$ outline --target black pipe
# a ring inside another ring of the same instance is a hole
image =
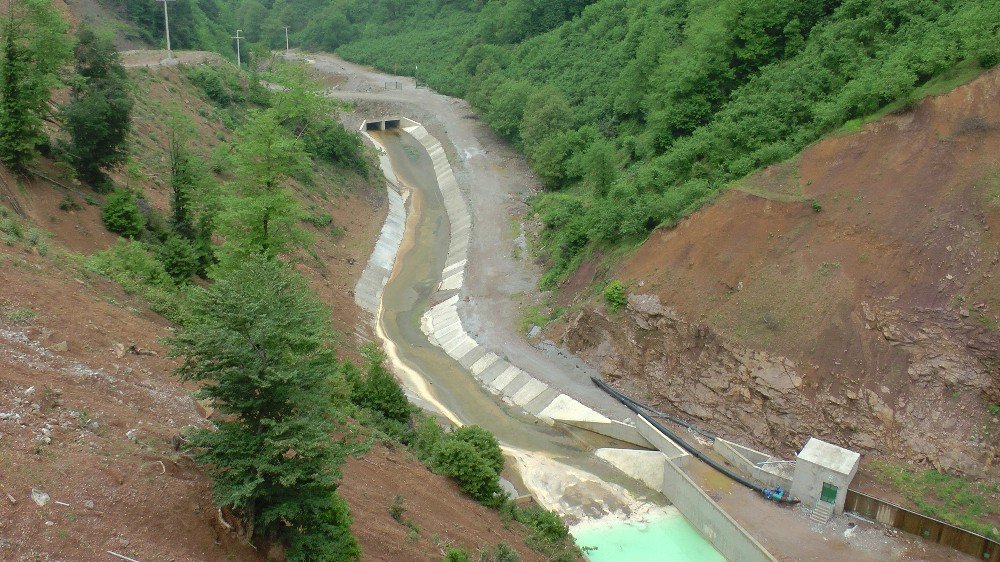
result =
[[[763,493],[763,488],[758,486],[736,474],[709,458],[676,435],[636,406],[631,399],[611,387],[596,377],[591,377],[593,382],[600,388],[617,399],[624,405],[648,422],[656,429],[674,441],[686,451],[728,477],[752,490]]]
[[[664,418],[693,431],[703,435],[711,439],[718,439],[717,435],[711,432],[699,429],[690,423],[682,419],[670,415],[655,409],[647,405],[637,401],[623,394],[618,393],[623,399],[638,407],[647,411],[658,417]]]

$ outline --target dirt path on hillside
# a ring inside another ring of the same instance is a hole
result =
[[[627,411],[592,384],[590,377],[598,373],[566,351],[548,342],[529,342],[518,329],[525,307],[542,299],[536,287],[543,270],[518,250],[519,220],[527,211],[526,201],[539,186],[523,157],[498,138],[475,114],[466,101],[414,86],[413,79],[391,76],[344,61],[334,56],[309,54],[303,57],[320,73],[342,76],[346,79],[329,93],[335,97],[354,102],[354,110],[344,116],[345,124],[357,127],[363,119],[399,115],[419,121],[444,145],[459,183],[468,199],[473,220],[472,238],[459,311],[469,331],[481,344],[511,358],[520,367],[585,404],[620,419],[628,417]],[[397,84],[402,89],[386,89],[386,84]]]

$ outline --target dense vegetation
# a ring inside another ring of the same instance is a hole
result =
[[[787,159],[815,139],[893,102],[910,100],[916,90],[960,65],[990,67],[1000,59],[1000,16],[994,3],[981,0],[949,1],[793,1],[602,0],[587,7],[581,15],[546,33],[491,17],[493,10],[532,2],[489,2],[479,13],[445,6],[421,12],[415,7],[409,20],[340,48],[346,57],[388,69],[420,67],[422,79],[445,92],[466,96],[498,132],[522,147],[549,192],[534,202],[546,229],[545,241],[554,268],[543,282],[549,286],[574,267],[589,248],[641,239],[655,226],[675,222],[733,180],[771,163]],[[492,29],[499,24],[517,29]]]
[[[713,197],[724,185],[762,167],[788,158],[818,138],[891,105],[903,108],[921,94],[966,78],[1000,61],[1000,11],[993,0],[722,0],[418,0],[277,0],[273,1],[193,0],[209,14],[212,25],[241,30],[262,49],[284,47],[284,26],[289,26],[292,45],[321,50],[337,50],[347,58],[402,74],[412,74],[439,91],[468,98],[490,126],[524,151],[548,191],[533,204],[544,224],[543,248],[552,268],[542,284],[551,288],[595,248],[638,242],[659,224],[672,224]]]
[[[418,2],[341,0],[277,0],[270,5],[260,2],[230,2],[228,26],[239,26],[265,47],[284,47],[284,25],[289,25],[294,46],[338,51],[347,58],[403,74],[418,73],[420,80],[443,92],[468,98],[491,127],[522,149],[549,191],[533,204],[545,226],[543,245],[552,267],[542,285],[553,286],[594,248],[637,242],[658,225],[673,223],[711,198],[728,183],[766,165],[789,158],[813,140],[888,107],[904,107],[918,96],[964,79],[1000,61],[1000,12],[992,0],[725,0],[719,3],[702,0],[422,0]]]

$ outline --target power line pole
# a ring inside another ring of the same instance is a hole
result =
[[[165,29],[166,43],[168,54],[168,58],[173,58],[172,54],[169,27],[169,20],[167,2],[170,1],[175,1],[173,0],[157,0],[155,1],[163,2],[164,10]]]
[[[244,38],[240,36],[241,30],[238,29],[235,36],[231,37],[236,40],[237,48],[238,64],[241,68],[241,53],[240,40]]]
[[[286,42],[286,58],[289,53],[289,26],[284,26]]]

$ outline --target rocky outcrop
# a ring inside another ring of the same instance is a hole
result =
[[[809,436],[816,436],[869,454],[874,453],[972,476],[985,475],[996,462],[1000,426],[984,405],[1000,402],[997,371],[993,358],[998,356],[997,341],[990,331],[967,320],[963,314],[940,310],[917,310],[907,313],[864,303],[860,308],[871,345],[893,348],[904,361],[860,375],[824,373],[805,358],[790,358],[736,344],[717,334],[706,324],[687,321],[671,308],[663,305],[655,294],[629,295],[628,305],[622,314],[608,315],[602,307],[586,307],[567,326],[562,337],[568,348],[598,367],[608,381],[636,397],[673,412],[735,440],[787,455],[797,451]]]

